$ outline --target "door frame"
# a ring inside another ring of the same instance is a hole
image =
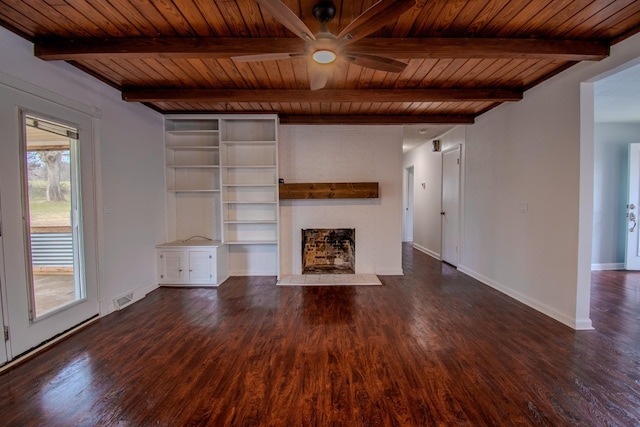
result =
[[[591,300],[591,283],[593,238],[595,167],[594,168],[595,145],[595,84],[602,79],[634,65],[640,64],[640,58],[636,52],[631,57],[623,55],[602,67],[596,67],[590,75],[580,80],[579,86],[580,94],[579,105],[580,109],[579,124],[579,190],[578,213],[578,239],[576,276],[575,281],[576,309],[572,327],[577,330],[594,330],[590,316]]]

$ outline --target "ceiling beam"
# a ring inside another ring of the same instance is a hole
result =
[[[227,58],[235,56],[264,54],[269,53],[287,53],[304,51],[305,42],[298,38],[117,38],[113,39],[50,39],[36,40],[34,44],[34,54],[44,60],[69,60],[131,58]],[[420,58],[517,58],[577,61],[586,60],[601,60],[609,55],[609,45],[602,41],[525,39],[489,38],[364,38],[345,47],[346,51],[381,55],[399,59]]]
[[[241,89],[237,90],[211,89],[135,89],[123,90],[122,99],[129,102],[191,101],[200,101],[225,103],[232,102],[299,102],[303,103],[314,102],[457,102],[466,101],[471,102],[484,101],[495,102],[518,101],[522,99],[522,92],[517,89],[495,89],[369,89],[347,90],[251,90]]]
[[[234,56],[250,55],[266,53],[278,53],[303,52],[305,43],[303,39],[297,38],[132,38],[92,39],[47,39],[36,41],[34,45],[34,53],[38,58],[46,60],[71,60],[129,58],[228,58]]]
[[[610,51],[609,46],[606,42],[594,41],[554,39],[549,40],[537,39],[480,38],[366,38],[349,46],[349,51],[356,52],[371,53],[394,58],[418,58],[422,59],[433,58],[471,58],[542,59],[575,61],[588,60],[600,60],[606,58]]]
[[[280,124],[287,125],[332,125],[339,124],[362,125],[395,125],[418,124],[450,124],[461,125],[474,123],[474,115],[365,115],[279,115]]]

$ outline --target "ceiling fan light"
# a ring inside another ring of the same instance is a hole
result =
[[[335,61],[337,57],[336,53],[330,50],[324,49],[320,49],[315,51],[312,55],[312,59],[317,63],[322,64],[327,64],[331,63]]]

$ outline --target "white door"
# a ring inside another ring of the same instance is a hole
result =
[[[460,146],[444,151],[442,158],[442,209],[441,213],[442,223],[442,260],[454,266],[458,265],[459,217],[460,157]]]
[[[3,131],[0,164],[0,180],[3,184],[1,196],[2,211],[4,272],[6,292],[5,314],[6,324],[9,328],[8,358],[11,359],[29,350],[98,314],[97,283],[96,225],[93,126],[92,116],[62,106],[0,84],[0,95],[5,99],[0,108],[0,127]],[[42,168],[41,180],[33,173],[32,168]],[[49,182],[59,173],[60,181],[56,187]],[[42,290],[41,275],[51,276],[44,284],[46,291]],[[67,172],[60,172],[61,164],[68,165]],[[56,199],[58,190],[64,197]],[[66,141],[66,148],[62,146],[61,140]],[[41,157],[36,151],[44,153]]]
[[[405,181],[406,183],[404,221],[405,232],[404,237],[404,242],[409,242],[413,241],[413,214],[414,206],[413,208],[414,200],[414,167],[412,166],[405,169]]]
[[[630,270],[640,270],[640,234],[638,224],[640,212],[638,205],[640,202],[640,143],[629,144],[629,166],[627,214],[627,224],[626,222],[627,235],[625,263],[625,269]]]

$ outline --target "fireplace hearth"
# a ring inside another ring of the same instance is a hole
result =
[[[302,274],[355,274],[355,229],[302,229]]]

